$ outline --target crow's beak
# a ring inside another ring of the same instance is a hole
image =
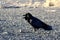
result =
[[[24,14],[23,16],[25,16]]]
[[[25,15],[23,15],[23,18],[25,18]]]

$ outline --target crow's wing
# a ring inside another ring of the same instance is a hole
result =
[[[32,20],[31,23],[31,25],[37,28],[39,28],[43,26],[44,25],[46,24],[44,23],[40,20],[34,17],[30,20]]]

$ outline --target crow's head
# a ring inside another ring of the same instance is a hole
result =
[[[30,13],[25,13],[27,14],[23,15],[25,20],[30,20],[32,16]]]

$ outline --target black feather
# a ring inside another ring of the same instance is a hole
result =
[[[41,28],[43,28],[45,30],[52,30],[52,27],[51,26],[46,24],[37,18],[33,16],[29,13],[25,13],[27,14],[23,15],[25,20],[27,20],[29,24],[31,24],[35,30]]]

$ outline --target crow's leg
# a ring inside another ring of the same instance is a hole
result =
[[[34,32],[35,32],[39,29],[34,28],[33,31]]]
[[[39,29],[34,28],[34,31],[37,31]]]

